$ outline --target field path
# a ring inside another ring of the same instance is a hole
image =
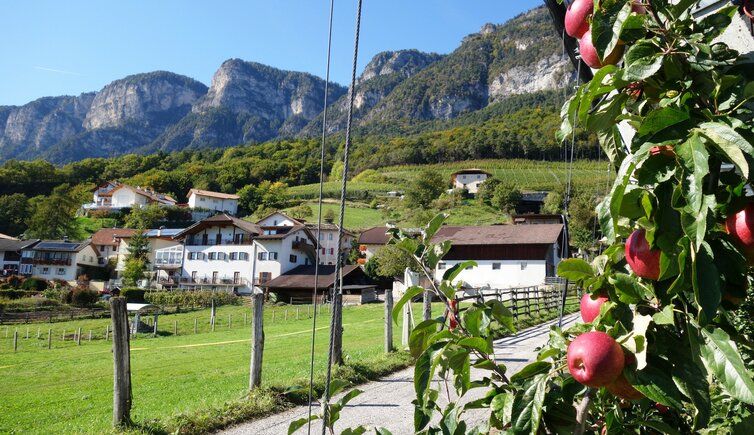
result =
[[[336,432],[359,424],[385,427],[395,435],[413,433],[413,406],[411,402],[414,398],[413,374],[414,368],[410,367],[390,375],[382,379],[358,386],[363,393],[350,401],[336,424]],[[518,334],[495,341],[495,354],[497,361],[506,365],[510,375],[517,372],[536,357],[536,348],[546,343],[551,325],[557,324],[557,319],[520,331]],[[289,422],[308,416],[308,406],[299,406],[282,413],[234,426],[218,433],[229,435],[254,434],[261,435],[272,435],[287,434]],[[467,420],[483,421],[485,413],[478,411],[473,413],[467,413]],[[564,327],[574,323],[579,314],[572,314],[564,317]],[[316,420],[312,425],[312,433],[317,434],[321,433],[321,427]],[[295,433],[300,434],[307,433],[306,426]],[[319,413],[318,407],[314,406],[312,410],[313,414]]]

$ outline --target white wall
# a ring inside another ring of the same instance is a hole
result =
[[[456,279],[464,281],[473,287],[486,287],[502,289],[514,287],[538,285],[543,283],[546,276],[546,260],[477,260],[478,265],[472,269],[467,269],[460,273]],[[453,266],[464,261],[449,260],[441,263],[445,265],[444,269],[435,270],[435,279],[439,281],[447,270]],[[501,265],[499,270],[493,270],[493,263]]]
[[[192,193],[188,200],[189,207],[194,208],[203,208],[207,209],[227,212],[232,215],[237,214],[237,209],[238,201],[234,199],[224,199]]]
[[[319,262],[323,265],[334,265],[337,260],[339,251],[337,248],[338,230],[321,229],[319,243]],[[340,249],[340,252],[350,252],[353,236],[348,234],[344,234],[343,242]],[[317,232],[316,228],[312,228],[312,232],[315,237],[317,236]]]
[[[486,180],[488,176],[485,174],[457,174],[455,179],[454,188],[463,188],[467,189],[469,193],[476,194],[481,183]]]
[[[297,225],[290,218],[280,213],[274,213],[268,217],[258,222],[258,225],[263,226],[292,226]]]
[[[136,193],[127,187],[124,187],[119,189],[112,194],[112,207],[118,208],[119,207],[124,207],[143,206],[147,204],[147,198],[142,195]]]

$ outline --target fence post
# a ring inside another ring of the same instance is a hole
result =
[[[108,341],[109,341],[110,330],[110,326],[108,325],[106,325],[106,333],[105,340]]]
[[[430,320],[432,316],[431,301],[431,294],[428,290],[423,293],[423,314],[422,319],[423,321]]]
[[[250,374],[249,389],[261,386],[261,380],[262,364],[264,345],[263,311],[264,303],[264,293],[255,291],[252,297],[252,343],[250,369]]]
[[[245,310],[244,311],[244,318],[243,322],[244,328],[247,324],[247,314]]]
[[[80,346],[81,334],[81,328],[79,327],[76,332],[76,343],[79,347]]]
[[[111,306],[111,316],[113,327],[113,359],[114,363],[113,402],[113,426],[116,427],[121,425],[130,423],[130,413],[132,401],[129,341],[130,337],[128,325],[128,319],[126,307],[126,299],[117,297],[110,300]]]
[[[177,336],[178,334],[177,320],[175,320],[174,323],[174,335]]]
[[[288,319],[288,310],[286,307],[284,314],[284,320],[287,321]]]
[[[47,344],[48,350],[51,349],[51,329],[52,328],[48,329],[48,335]]]
[[[39,340],[41,336],[41,328],[38,327],[37,340]]]
[[[19,331],[14,331],[13,340],[13,348],[14,354],[17,350],[18,332]]]
[[[513,312],[513,316],[516,321],[518,318],[517,294],[517,293],[514,289],[510,289],[511,301],[511,307]]]
[[[92,330],[89,330],[88,338],[88,342],[89,340],[91,343],[92,337]]]
[[[228,319],[228,327],[229,329],[232,328],[232,314],[229,314]]]
[[[62,337],[61,336],[61,341],[65,341],[65,330],[63,330]]]
[[[153,320],[154,323],[153,328],[153,337],[156,337],[158,330],[158,318],[156,314]]]
[[[194,334],[197,334],[197,318],[195,318],[194,321]]]
[[[402,329],[401,344],[403,349],[409,348],[409,340],[411,329],[412,320],[411,313],[411,303],[410,301],[403,306],[403,320]]]
[[[299,320],[299,309],[297,306],[296,311],[296,320]]]
[[[29,328],[27,325],[25,339],[27,339],[28,341],[29,337]]]
[[[385,292],[385,352],[388,353],[393,351],[393,331],[392,318],[393,300],[393,296],[392,289],[386,289]]]
[[[216,307],[214,301],[214,299],[212,299],[211,304],[211,316],[210,320],[212,332],[214,332],[215,328],[216,316]]]

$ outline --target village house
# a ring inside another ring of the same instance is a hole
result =
[[[23,250],[32,248],[40,239],[28,240],[20,240],[8,237],[10,238],[0,238],[0,275],[5,276],[18,274],[22,252]]]
[[[385,226],[378,226],[366,230],[360,233],[357,241],[360,253],[364,256],[362,259],[362,264],[369,260],[375,253],[389,242],[390,237],[387,233],[389,227]],[[404,233],[414,236],[421,234],[422,229],[418,228],[403,228]]]
[[[121,238],[129,238],[138,230],[118,228],[103,228],[95,232],[91,237],[91,241],[93,248],[99,252],[100,256],[108,260],[114,257],[117,261],[118,253],[118,248]]]
[[[153,203],[162,206],[175,206],[177,201],[168,195],[155,192],[148,188],[135,187],[115,182],[108,181],[95,189],[93,195],[93,202],[82,206],[84,210],[90,211],[104,209],[112,209],[116,210],[124,208],[143,207]]]
[[[319,228],[319,264],[328,265],[334,265],[337,260],[339,255],[343,257],[347,256],[351,248],[352,242],[355,238],[355,234],[349,231],[344,231],[343,239],[339,249],[337,248],[338,244],[338,234],[339,226],[335,224],[323,222]],[[257,224],[264,226],[282,226],[305,225],[316,237],[318,230],[318,224],[297,219],[291,217],[282,212],[275,212],[257,221]]]
[[[326,300],[330,289],[336,284],[335,265],[320,265],[317,271],[318,275],[315,281],[315,266],[309,266],[299,266],[264,284],[265,293],[274,292],[281,301],[292,304],[297,303],[307,304],[312,302],[313,291],[316,283],[318,304]],[[362,268],[356,265],[346,265],[342,267],[343,285],[343,294],[342,299],[344,305],[356,305],[376,301],[376,284],[368,278]]]
[[[483,170],[474,168],[458,171],[452,174],[451,175],[452,189],[464,189],[473,194],[477,194],[479,187],[479,185],[493,175]]]
[[[220,214],[203,220],[178,233],[175,238],[183,242],[185,248],[180,277],[180,287],[190,289],[210,289],[249,293],[254,285],[261,285],[300,265],[313,265],[316,242],[313,235],[305,225],[291,223],[287,225],[272,221],[277,225],[262,225],[242,220],[226,214]]]
[[[220,212],[224,212],[235,216],[237,213],[239,196],[234,194],[229,194],[196,189],[191,188],[188,194],[188,206],[193,209],[198,208],[212,210]]]
[[[469,260],[475,260],[478,265],[460,273],[457,278],[465,283],[466,288],[507,288],[538,285],[545,282],[545,278],[554,276],[559,262],[564,230],[563,224],[540,224],[536,225],[451,226],[442,226],[432,239],[433,244],[449,240],[452,244],[450,251],[438,265],[435,272],[435,279],[439,281],[447,269]]]
[[[178,284],[176,279],[180,271],[183,255],[183,247],[180,242],[172,238],[184,229],[167,229],[161,228],[146,230],[144,234],[149,244],[147,258],[149,262],[146,272],[146,279],[162,287],[170,287]],[[126,262],[129,252],[129,243],[137,230],[129,230],[131,234],[114,235],[118,241],[116,271],[119,278],[111,282],[111,286],[121,285],[122,274],[125,269]]]
[[[79,276],[91,273],[93,268],[103,268],[106,262],[93,247],[90,239],[82,242],[76,241],[42,240],[37,243],[22,249],[19,271],[23,276],[41,278],[49,280],[58,279],[70,282],[76,281]]]

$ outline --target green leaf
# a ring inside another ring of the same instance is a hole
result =
[[[345,388],[352,384],[351,383],[342,379],[334,379],[329,386],[329,397],[332,397],[337,394]]]
[[[711,410],[711,403],[709,391],[709,385],[706,374],[689,356],[683,354],[683,357],[675,359],[676,364],[673,370],[673,379],[680,391],[685,395],[690,398],[696,409],[694,424],[695,429],[706,428],[710,418]]]
[[[423,407],[426,402],[429,392],[432,379],[439,359],[446,348],[446,343],[434,343],[427,348],[420,356],[417,360],[415,367],[414,382],[416,395],[419,405]]]
[[[660,325],[674,325],[674,319],[673,308],[672,304],[664,307],[661,311],[653,315],[652,318],[655,324]]]
[[[720,382],[724,390],[733,397],[748,404],[754,404],[754,381],[750,372],[748,372],[736,346],[727,333],[718,327],[712,330],[705,328],[700,330],[704,338],[704,344],[700,349],[703,360],[707,368]]]
[[[355,428],[347,428],[342,431],[340,435],[362,435],[367,432],[367,429],[362,426],[359,426]]]
[[[591,131],[598,131],[608,129],[616,123],[616,118],[622,114],[623,108],[624,105],[629,98],[627,94],[619,93],[610,97],[598,107],[599,108],[588,116],[586,124],[587,129]]]
[[[418,324],[411,332],[409,338],[409,342],[410,352],[415,358],[420,356],[430,344],[430,338],[437,334],[437,327],[440,323],[434,319],[429,319]]]
[[[388,429],[381,427],[375,427],[375,434],[378,435],[393,435]]]
[[[670,435],[680,435],[680,432],[671,426],[666,423],[660,421],[654,420],[647,420],[642,422],[642,426],[652,428],[658,431],[663,434]]]
[[[495,396],[490,403],[490,407],[495,416],[502,424],[502,426],[506,426],[511,423],[512,417],[512,410],[515,397],[512,392],[505,392]]]
[[[299,429],[309,422],[321,418],[317,415],[311,415],[310,417],[306,417],[295,420],[290,423],[288,429],[288,435],[295,433]]]
[[[516,328],[513,319],[513,313],[500,301],[494,300],[486,303],[492,308],[492,317],[505,327],[512,333],[516,333]]]
[[[443,275],[443,280],[450,281],[454,281],[457,276],[464,270],[470,267],[473,267],[478,265],[476,261],[473,260],[469,260],[464,262],[455,264],[455,265],[448,269],[446,271]]]
[[[643,298],[644,292],[641,288],[636,278],[630,275],[623,273],[617,273],[608,280],[615,288],[617,294],[620,301],[627,304],[633,304],[637,303]]]
[[[670,375],[663,370],[650,363],[648,366],[639,372],[629,368],[624,369],[624,374],[629,382],[639,391],[651,400],[676,409],[682,409],[683,405],[681,395]]]
[[[709,173],[709,155],[703,143],[697,134],[693,134],[684,142],[676,147],[676,152],[681,162],[684,169],[684,179],[683,186],[687,202],[687,208],[692,215],[700,212],[704,202],[703,181],[704,177]]]
[[[586,124],[590,113],[593,111],[593,103],[596,98],[609,93],[616,89],[612,86],[604,85],[603,83],[606,77],[618,69],[613,65],[607,65],[597,71],[591,81],[584,85],[578,110],[578,118],[579,122]]]
[[[749,166],[744,156],[744,152],[754,157],[754,147],[744,138],[732,128],[726,125],[715,122],[708,122],[700,125],[700,131],[706,137],[724,154],[729,158],[731,162],[738,168],[746,178],[749,174]]]
[[[542,415],[542,410],[547,382],[547,374],[538,374],[526,381],[521,389],[517,393],[514,399],[511,415],[512,417],[512,430],[516,433],[529,433],[533,435],[538,433],[540,422]]]
[[[596,8],[592,17],[591,32],[592,30],[592,40],[600,59],[603,60],[610,55],[619,43],[624,23],[631,13],[631,2],[626,2],[606,1],[600,8]]]
[[[408,288],[404,294],[400,299],[395,305],[393,309],[392,316],[394,322],[398,325],[398,317],[402,314],[402,310],[403,306],[416,296],[424,292],[424,288],[417,286],[413,286]]]
[[[580,281],[589,278],[593,278],[595,275],[592,265],[581,259],[572,258],[563,260],[558,264],[557,271],[557,275],[573,281]]]
[[[721,294],[719,272],[714,260],[714,255],[710,246],[705,242],[703,242],[698,253],[692,255],[692,283],[696,302],[702,308],[706,322],[699,322],[703,324],[714,318],[721,300]]]
[[[625,69],[624,72],[624,79],[630,81],[639,81],[647,79],[659,71],[662,66],[663,61],[662,50],[654,44],[647,42],[639,42],[627,50],[624,56]]]
[[[493,349],[491,343],[483,338],[479,337],[469,337],[460,340],[457,344],[460,346],[462,346],[470,348],[486,354],[492,353]]]
[[[602,129],[596,132],[600,145],[603,151],[607,156],[613,166],[616,170],[620,167],[620,162],[624,160],[626,156],[625,150],[620,132],[617,125],[613,125],[607,129]]]
[[[427,225],[423,234],[424,238],[424,243],[428,244],[432,238],[440,228],[448,215],[444,213],[439,213],[433,217]]]
[[[737,9],[736,7],[729,7],[725,8],[722,8],[714,13],[706,16],[701,20],[700,25],[701,29],[703,29],[704,40],[710,42],[719,36],[731,23],[731,18],[735,13]]]
[[[672,107],[665,107],[660,109],[652,111],[645,117],[638,131],[639,137],[652,135],[668,127],[687,120],[690,118],[689,112]]]
[[[538,361],[529,364],[510,378],[511,382],[519,382],[526,379],[530,378],[536,375],[548,373],[552,367],[551,363],[543,361]]]

